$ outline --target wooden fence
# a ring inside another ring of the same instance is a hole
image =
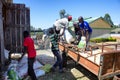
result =
[[[22,4],[10,4],[8,3],[6,7],[3,12],[4,12],[4,36],[5,44],[5,48],[11,51],[12,52],[20,52],[22,51],[23,37],[23,31],[26,30],[30,31],[30,9],[24,6],[26,5]]]

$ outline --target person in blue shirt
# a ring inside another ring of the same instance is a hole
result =
[[[86,48],[87,50],[89,40],[90,40],[92,33],[92,28],[90,27],[88,22],[86,20],[85,22],[82,16],[81,15],[78,19],[79,23],[78,24],[80,28],[81,30],[82,28],[82,36],[85,36],[86,38]]]

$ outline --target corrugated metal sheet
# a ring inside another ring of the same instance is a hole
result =
[[[84,19],[86,21],[90,24],[92,22],[100,18],[101,17],[96,17],[92,18],[93,17]]]

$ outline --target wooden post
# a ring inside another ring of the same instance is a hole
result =
[[[100,56],[100,65],[98,75],[98,79],[101,80],[103,80],[101,78],[102,74],[103,62],[104,56]]]
[[[0,1],[0,72],[2,72],[4,67],[4,39],[3,34],[4,36],[3,31],[3,23],[2,10],[3,5],[1,1],[1,0]]]

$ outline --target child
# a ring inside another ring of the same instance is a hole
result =
[[[62,64],[62,60],[59,49],[58,42],[59,38],[58,34],[54,33],[54,29],[52,28],[49,29],[50,36],[51,46],[52,44],[51,49],[53,53],[55,57],[56,55],[57,60],[53,66],[52,66],[51,70],[54,71],[55,71],[55,69],[58,65],[59,67],[59,72],[62,73],[63,71]]]
[[[28,55],[28,74],[31,78],[33,80],[37,80],[33,67],[36,56],[36,51],[34,46],[34,42],[32,38],[31,39],[30,35],[28,31],[24,31],[23,36],[24,34],[24,44],[23,42],[24,48],[23,53],[20,59],[19,58],[19,62],[23,57],[25,54],[26,52]]]

